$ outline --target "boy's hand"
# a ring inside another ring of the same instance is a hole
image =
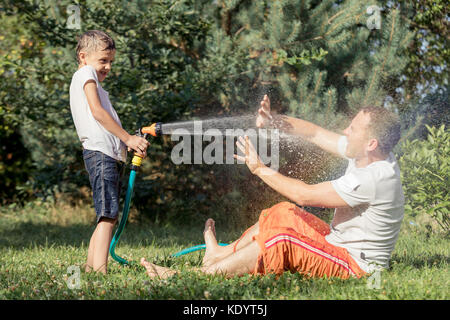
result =
[[[149,143],[145,138],[134,135],[130,135],[125,143],[128,147],[128,151],[134,150],[137,154],[139,156],[143,158],[145,158],[146,154],[146,150],[149,145]]]
[[[265,96],[261,102],[261,106],[259,110],[258,111],[258,115],[256,121],[256,125],[259,129],[269,124],[269,122],[274,119],[273,118],[270,112],[270,100],[267,95],[263,95]]]

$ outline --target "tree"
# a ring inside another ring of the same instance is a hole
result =
[[[108,92],[125,128],[130,132],[141,126],[157,121],[167,122],[228,114],[254,114],[264,93],[268,93],[277,112],[301,117],[332,129],[344,128],[348,116],[355,113],[364,105],[382,105],[397,111],[396,91],[408,62],[408,46],[414,34],[395,6],[383,6],[378,2],[369,3],[361,0],[284,0],[230,0],[130,1],[126,2],[85,0],[74,3],[80,7],[81,30],[67,28],[67,8],[73,1],[29,1],[3,1],[3,12],[11,19],[18,19],[27,44],[18,56],[3,55],[0,89],[0,105],[5,111],[1,120],[17,124],[16,131],[21,136],[34,168],[29,174],[33,192],[50,195],[57,191],[73,192],[87,183],[81,158],[81,152],[69,111],[68,93],[71,76],[76,69],[75,54],[76,37],[87,29],[102,29],[109,33],[117,42],[116,64],[104,86]],[[212,173],[209,166],[174,166],[170,160],[171,141],[164,139],[153,141],[149,152],[151,158],[145,162],[136,185],[135,204],[148,211],[175,212],[182,207],[183,215],[196,214],[204,204],[205,193],[212,204],[223,195],[236,194],[225,182],[230,172],[246,175],[238,168],[221,168],[222,174]],[[284,166],[279,170],[288,175],[291,167],[296,167],[295,174],[309,182],[325,179],[333,175],[332,162],[316,151],[311,149],[306,152],[288,153],[282,156],[289,161],[301,161],[299,165]],[[8,33],[9,39],[15,40],[15,33]],[[254,196],[261,198],[261,186]]]
[[[28,57],[31,51],[32,42],[28,41],[29,33],[23,26],[24,21],[23,17],[15,16],[9,16],[0,10],[0,19],[2,23],[2,29],[0,33],[0,117],[0,192],[1,204],[14,201],[22,201],[28,196],[26,188],[20,188],[27,180],[32,165],[29,151],[24,146],[21,138],[20,129],[21,124],[18,117],[19,109],[15,105],[16,98],[13,94],[21,90],[21,83],[16,82],[12,69],[16,67],[13,61]]]
[[[380,29],[373,29],[368,20],[375,19],[367,13],[368,5],[366,1],[302,1],[298,0],[270,1],[223,0],[217,2],[216,29],[206,49],[206,61],[215,61],[216,74],[224,79],[223,92],[221,102],[225,105],[233,103],[235,109],[248,110],[249,101],[253,102],[252,110],[263,93],[270,92],[276,109],[331,127],[342,127],[343,116],[354,113],[364,105],[385,105],[387,95],[395,95],[396,84],[407,63],[406,53],[413,34],[407,30],[408,24],[401,19],[399,9],[386,7],[380,19]],[[380,6],[372,14],[379,12]]]
[[[449,111],[450,109],[448,88],[440,88],[433,92],[422,97],[418,97],[410,100],[411,107],[406,111],[402,113],[402,122],[405,133],[402,138],[402,140],[407,140],[417,138],[426,139],[428,134],[427,126],[430,127],[440,127],[442,124],[448,128],[450,125],[450,115]]]
[[[36,196],[53,196],[55,192],[74,192],[87,183],[81,156],[81,149],[71,117],[69,105],[69,87],[72,75],[77,69],[75,54],[77,36],[89,29],[103,29],[115,39],[117,47],[116,62],[109,78],[104,84],[121,119],[124,128],[131,133],[141,126],[148,125],[155,121],[169,121],[182,118],[192,110],[197,98],[192,81],[197,70],[197,51],[201,46],[209,27],[208,22],[193,7],[193,1],[131,1],[127,2],[107,1],[81,1],[74,3],[80,7],[81,19],[81,30],[68,28],[67,5],[74,5],[73,1],[3,1],[1,17],[13,21],[3,35],[11,49],[17,39],[16,29],[21,28],[25,42],[16,55],[2,54],[1,64],[2,70],[0,87],[1,97],[0,106],[2,121],[16,124],[15,129],[29,153],[33,169],[27,171],[28,190]],[[163,180],[159,183],[143,184],[153,191],[147,201],[155,201],[164,189],[164,183],[175,183]],[[152,167],[157,167],[158,160],[167,159],[161,150],[168,147],[166,142],[156,142],[149,151],[157,155]],[[168,176],[175,175],[176,170],[187,170],[171,166],[165,172]]]
[[[450,212],[449,208],[450,202],[448,172],[450,168],[450,163],[448,155],[450,151],[450,134],[448,128],[444,125],[437,127],[431,127],[426,124],[427,134],[426,139],[417,139],[405,141],[403,147],[404,154],[399,158],[405,195],[405,214],[413,217],[418,216],[422,213],[429,215],[438,223],[442,230],[448,235],[450,228]]]
[[[406,1],[393,1],[401,10],[402,19],[408,21],[409,28],[414,34],[413,40],[408,48],[408,62],[405,72],[405,78],[402,84],[408,94],[413,96],[418,84],[423,87],[422,91],[427,92],[433,86],[439,86],[444,87],[448,85],[448,72],[445,71],[448,67],[450,56],[450,51],[447,44],[449,35],[448,28],[449,24],[448,15],[448,3],[444,1],[429,0],[421,1],[404,0]]]

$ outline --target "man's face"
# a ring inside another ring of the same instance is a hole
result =
[[[350,158],[359,158],[364,157],[367,153],[367,149],[369,141],[369,132],[370,114],[360,111],[353,119],[350,125],[344,130],[344,134],[347,136],[348,142],[346,152],[346,156]]]
[[[92,52],[81,54],[80,58],[83,65],[91,65],[95,69],[97,73],[97,77],[100,82],[104,81],[107,75],[111,69],[114,59],[116,51],[114,50],[98,50]]]

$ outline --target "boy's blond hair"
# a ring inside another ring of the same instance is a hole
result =
[[[76,50],[76,54],[77,62],[81,63],[79,56],[80,52],[83,50],[87,52],[91,52],[99,50],[105,51],[114,50],[116,49],[114,40],[110,36],[104,32],[99,30],[90,30],[82,34],[78,42]]]

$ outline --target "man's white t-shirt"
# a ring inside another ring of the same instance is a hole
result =
[[[94,80],[97,86],[97,90],[102,107],[108,112],[120,127],[122,127],[120,120],[115,110],[112,106],[110,101],[108,92],[103,89],[98,80],[96,72],[92,66],[86,65],[78,70],[74,73],[70,87],[70,105],[72,116],[76,129],[78,135],[84,149],[99,151],[119,161],[126,162],[126,156],[127,154],[126,145],[117,137],[104,128],[93,116],[84,91],[84,85],[89,80]]]
[[[330,226],[332,231],[326,236],[326,240],[333,245],[346,248],[349,253],[363,270],[369,273],[382,268],[388,268],[390,257],[398,237],[404,213],[404,196],[401,183],[399,167],[393,153],[390,153],[387,159],[374,162],[363,168],[355,168],[355,159],[348,159],[349,163],[344,176],[332,182],[332,186],[340,196],[351,208],[337,208]],[[347,142],[346,136],[342,136],[339,141],[339,152],[344,158]]]

